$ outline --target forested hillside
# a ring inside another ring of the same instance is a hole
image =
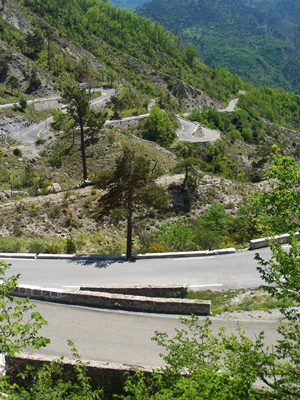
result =
[[[296,0],[202,0],[153,0],[140,7],[139,13],[161,23],[169,30],[179,36],[183,43],[191,43],[198,48],[201,59],[210,65],[226,67],[255,84],[262,84],[282,87],[300,92],[300,2]]]
[[[1,209],[0,236],[4,235],[4,244],[15,245],[24,250],[36,245],[32,236],[56,237],[73,235],[81,251],[124,251],[124,243],[118,234],[124,227],[113,220],[109,228],[96,219],[99,203],[98,192],[84,190],[75,192],[70,201],[61,194],[53,194],[53,202],[48,212],[41,205],[44,194],[48,195],[53,186],[66,190],[77,186],[88,179],[95,183],[101,170],[110,173],[124,146],[134,148],[134,153],[147,158],[163,176],[161,183],[168,189],[171,200],[167,212],[155,215],[157,226],[152,227],[150,219],[151,211],[141,210],[143,227],[137,240],[140,251],[157,251],[164,242],[163,250],[195,247],[195,242],[173,245],[167,226],[170,220],[176,232],[188,227],[181,217],[196,219],[208,207],[213,206],[212,211],[227,215],[227,209],[234,213],[245,195],[256,190],[255,184],[263,179],[264,172],[270,161],[273,144],[280,144],[286,154],[299,158],[300,99],[295,93],[267,87],[254,87],[226,69],[210,67],[201,62],[194,47],[181,45],[176,37],[159,24],[126,10],[114,7],[106,1],[92,0],[12,0],[2,3],[0,22],[0,101],[1,107],[0,138],[0,200],[6,202],[13,196],[29,197],[27,206],[20,206],[16,219],[15,206]],[[71,105],[66,108],[67,115],[60,111],[59,99],[68,104],[78,95],[78,87],[97,88],[97,92],[79,92],[85,97],[86,127],[90,137],[80,143],[78,132],[85,133],[84,126],[78,127]],[[229,227],[217,237],[212,234],[208,244],[203,237],[196,248],[219,247],[231,237],[238,243],[240,234],[230,231]],[[99,115],[89,108],[94,99],[107,90],[111,93],[103,104]],[[36,109],[32,106],[38,97],[54,97],[57,105],[44,105],[44,109]],[[86,152],[87,173],[83,178],[80,151],[84,147]],[[50,242],[44,241],[38,251],[54,251]],[[59,251],[67,243],[59,238]],[[130,117],[133,124],[129,124],[123,117]],[[19,132],[25,132],[27,139],[29,130],[29,141]],[[16,241],[15,236],[25,238]],[[210,210],[205,218],[210,218]]]
[[[110,3],[116,6],[130,9],[134,10],[135,9],[148,1],[146,0],[110,0]]]

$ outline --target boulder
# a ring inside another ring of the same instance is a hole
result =
[[[57,193],[61,191],[62,190],[60,185],[57,183],[53,183],[46,188],[46,192],[53,193]]]

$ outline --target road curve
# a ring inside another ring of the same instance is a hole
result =
[[[27,128],[22,129],[15,132],[14,137],[17,141],[18,140],[25,142],[34,143],[44,130],[50,127],[54,120],[52,116],[37,124],[34,124]],[[102,89],[101,96],[95,99],[90,102],[91,107],[96,107],[108,100],[112,96],[116,93],[114,89]],[[50,98],[38,99],[31,101],[26,102],[30,104],[37,102],[53,100],[58,100],[61,98],[58,96]],[[92,93],[97,92],[101,89],[93,89]],[[65,109],[65,106],[61,107]]]
[[[10,274],[21,274],[20,282],[23,284],[54,288],[61,288],[65,286],[79,286],[84,284],[182,284],[198,286],[202,288],[217,288],[221,289],[254,288],[263,283],[257,270],[257,263],[254,259],[255,252],[243,251],[235,254],[203,257],[187,258],[154,259],[138,260],[136,262],[79,260],[8,260],[12,265],[9,271]],[[265,258],[269,258],[270,254],[269,249],[262,249],[258,252]]]
[[[217,111],[225,113],[226,112],[234,112],[236,108],[239,101],[239,98],[236,98],[231,100],[226,108],[220,109]]]
[[[166,332],[173,336],[175,335],[175,329],[181,326],[178,316],[161,315],[106,311],[94,309],[38,302],[35,302],[38,310],[49,323],[43,329],[41,333],[51,339],[51,344],[46,348],[39,351],[41,354],[71,357],[70,351],[67,346],[67,339],[73,340],[82,358],[88,360],[122,363],[137,366],[145,366],[156,367],[163,364],[159,354],[162,350],[151,339],[156,331]],[[260,331],[265,331],[267,344],[272,345],[277,341],[278,335],[276,331],[278,324],[277,318],[248,319],[240,322],[248,337],[254,339]],[[237,325],[240,321],[233,318],[212,317],[213,330],[214,334],[221,326],[225,326],[229,333],[236,332]],[[204,321],[204,317],[199,319]]]
[[[201,143],[214,142],[220,138],[220,132],[215,130],[210,129],[199,124],[191,121],[186,120],[182,118],[178,117],[178,119],[180,126],[177,131],[177,135],[179,140],[187,142],[197,143]]]

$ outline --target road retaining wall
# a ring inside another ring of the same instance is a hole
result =
[[[149,367],[126,365],[106,362],[84,361],[86,367],[87,375],[90,379],[91,384],[93,388],[101,388],[104,393],[104,399],[111,399],[113,394],[121,394],[127,375],[133,375],[137,369],[149,376],[153,370]],[[45,365],[58,360],[58,357],[53,357],[41,355],[36,355],[22,354],[14,357],[6,357],[6,371],[12,377],[13,381],[18,382],[17,374],[24,372],[26,365],[36,368],[40,368]],[[73,360],[63,359],[63,371],[64,377],[69,379],[74,377],[74,366],[76,362]]]
[[[76,305],[106,309],[123,310],[141,312],[167,314],[175,314],[190,315],[192,314],[205,316],[210,315],[211,301],[205,301],[171,298],[164,298],[140,296],[101,292],[83,291],[78,289],[64,290],[19,285],[13,294],[20,297],[25,297],[38,300],[48,301],[65,304]]]
[[[166,285],[162,286],[154,285],[141,285],[127,286],[121,285],[107,286],[100,285],[96,286],[81,286],[79,290],[81,291],[100,292],[120,294],[126,295],[139,296],[153,297],[164,298],[183,298],[187,295],[188,291],[188,286],[176,285]]]

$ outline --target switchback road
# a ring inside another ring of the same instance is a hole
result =
[[[20,283],[53,288],[60,288],[66,286],[79,286],[84,284],[183,284],[197,286],[201,288],[222,289],[253,288],[262,284],[260,276],[256,269],[258,263],[254,260],[255,252],[244,251],[234,254],[204,257],[188,258],[154,259],[137,260],[136,262],[79,260],[8,260],[12,265],[10,273],[21,274]],[[263,257],[268,258],[270,254],[269,249],[262,249],[258,251]]]
[[[178,119],[180,126],[177,131],[177,135],[180,141],[199,143],[214,142],[220,138],[220,131],[210,129],[199,124],[191,121],[186,120],[182,118],[178,117]]]

